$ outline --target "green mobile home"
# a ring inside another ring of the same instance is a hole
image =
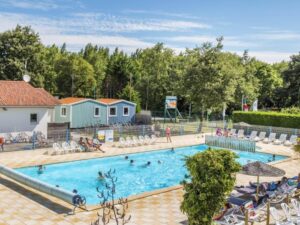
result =
[[[96,124],[101,125],[107,125],[107,105],[95,100],[86,98],[80,98],[71,97],[67,98],[59,100],[61,104],[55,107],[55,123],[61,123],[70,122],[70,128],[79,128],[91,126]]]

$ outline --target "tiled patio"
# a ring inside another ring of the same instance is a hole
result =
[[[15,182],[4,176],[0,175],[0,225],[79,225],[88,224],[96,218],[96,211],[79,211],[74,215],[68,215],[72,209],[72,206],[48,195],[33,190]],[[173,137],[173,144],[167,143],[165,139],[159,139],[157,144],[149,146],[126,148],[118,148],[108,145],[104,146],[105,153],[76,153],[64,155],[51,156],[43,154],[48,150],[42,150],[11,152],[0,153],[0,164],[15,168],[19,167],[53,163],[58,162],[69,161],[129,153],[189,145],[204,143],[204,139],[198,135],[188,135],[186,136]],[[156,224],[163,225],[182,225],[186,218],[180,211],[179,207],[182,200],[182,190],[178,189],[135,200],[129,203],[129,213],[133,217],[128,225],[152,225]],[[286,171],[288,176],[294,176],[300,172],[300,160],[292,160],[278,163],[277,162],[276,166]],[[294,152],[289,148],[279,146],[259,144],[263,151],[279,154],[290,155]],[[250,180],[254,181],[257,178],[243,175],[237,175],[237,184],[247,184]],[[262,178],[262,180],[272,180],[275,178]]]

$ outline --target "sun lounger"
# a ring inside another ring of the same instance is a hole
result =
[[[143,136],[139,136],[139,139],[143,145],[147,145],[148,144],[144,137]]]
[[[297,137],[298,139],[297,135],[291,135],[290,139],[284,142],[285,147],[286,146],[289,146],[297,144]]]
[[[53,148],[54,150],[52,154],[56,154],[54,155],[60,154],[64,154],[65,152],[63,148],[61,148],[61,146],[57,143],[53,143]]]
[[[270,133],[269,137],[264,139],[263,142],[264,143],[268,144],[269,143],[273,142],[276,138],[276,133]]]
[[[263,131],[258,134],[260,135],[253,140],[256,141],[256,142],[264,140],[266,135],[266,132],[263,132]]]
[[[76,152],[81,152],[85,150],[81,148],[75,141],[71,141],[70,144],[71,148]]]
[[[135,144],[129,136],[127,138],[126,136],[126,141],[128,146],[132,147],[136,145]]]
[[[239,129],[241,130],[238,130],[237,137],[240,138],[244,138],[245,137],[244,133],[245,133],[243,129]]]
[[[151,138],[147,135],[145,135],[144,138],[148,145],[149,143],[149,145],[152,144],[153,144],[153,142]]]
[[[292,200],[291,198],[291,203],[293,207],[293,208],[297,215],[298,216],[300,217],[300,202],[297,200],[293,198]]]
[[[65,152],[66,153],[74,152],[74,151],[71,147],[69,143],[65,142],[63,142],[61,146]]]
[[[135,136],[134,137],[133,135],[132,140],[135,146],[141,146],[142,144],[140,140]]]
[[[156,135],[152,134],[151,137],[153,144],[155,144],[157,140],[157,139]]]
[[[274,220],[275,220],[275,224],[278,225],[294,225],[294,223],[290,222],[286,221],[288,222],[282,222],[282,219],[280,215],[279,214],[278,210],[274,207],[270,207],[270,213]]]
[[[292,209],[285,203],[281,203],[281,207],[283,210],[284,214],[287,219],[288,222],[291,222],[296,224],[300,224],[300,217],[296,216],[293,216],[292,213]]]
[[[257,131],[252,131],[249,137],[247,138],[251,141],[254,141],[257,136],[258,131],[257,133]]]
[[[236,129],[231,129],[229,133],[229,136],[236,137]]]
[[[281,134],[278,140],[277,138],[274,142],[275,145],[279,145],[284,143],[286,141],[287,135],[288,134]]]
[[[119,147],[121,148],[128,147],[128,144],[123,137],[120,137],[119,142]]]

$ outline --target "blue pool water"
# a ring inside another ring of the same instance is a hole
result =
[[[139,194],[145,192],[177,185],[183,180],[187,171],[184,165],[184,156],[190,156],[209,148],[205,145],[199,145],[190,147],[176,148],[173,153],[170,149],[143,153],[129,154],[129,158],[127,161],[124,155],[71,162],[47,165],[45,170],[42,174],[38,174],[37,167],[31,167],[16,169],[18,171],[29,176],[53,185],[59,185],[59,187],[69,191],[77,189],[80,194],[86,197],[88,204],[98,204],[99,202],[97,195],[96,186],[100,189],[104,189],[104,185],[97,179],[98,175],[98,171],[106,172],[111,169],[115,169],[118,180],[116,188],[116,197],[127,197],[131,195]],[[243,165],[250,161],[258,161],[267,162],[272,159],[272,155],[263,153],[254,153],[235,151],[240,157],[236,160]],[[286,157],[277,155],[275,160],[281,160]],[[148,160],[151,162],[151,166],[144,167]],[[134,165],[130,165],[129,160],[134,159]],[[157,163],[160,159],[161,164]]]

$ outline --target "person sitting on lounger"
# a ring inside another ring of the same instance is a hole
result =
[[[217,136],[222,136],[222,132],[221,128],[217,128],[216,133]]]
[[[89,142],[92,142],[92,144],[95,149],[104,153],[105,151],[104,152],[101,148],[102,144],[100,142],[99,143],[97,139],[93,139],[93,141],[89,140]]]
[[[80,137],[78,144],[86,151],[88,150],[88,147],[86,143],[84,142],[83,137]]]

